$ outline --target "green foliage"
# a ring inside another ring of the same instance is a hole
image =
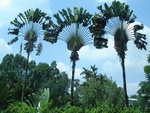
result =
[[[37,113],[37,109],[33,107],[28,106],[26,103],[20,102],[16,102],[12,104],[3,112],[6,113]]]
[[[1,68],[0,73],[3,73],[3,75],[0,75],[0,89],[2,89],[0,92],[0,105],[1,113],[10,113],[14,112],[19,113],[36,113],[39,111],[42,113],[70,113],[74,112],[79,113],[96,113],[100,112],[105,113],[128,113],[132,112],[138,113],[142,113],[141,109],[136,105],[138,107],[130,107],[128,108],[124,107],[123,92],[122,88],[118,87],[116,83],[110,78],[107,78],[107,76],[98,73],[98,69],[95,65],[90,67],[90,69],[83,68],[83,72],[81,74],[86,81],[80,85],[80,80],[75,80],[74,105],[66,104],[70,102],[70,95],[68,91],[70,84],[67,74],[64,72],[60,72],[57,66],[56,61],[53,61],[50,65],[46,63],[40,63],[36,65],[35,61],[29,62],[29,70],[27,78],[27,86],[25,92],[25,103],[17,102],[21,100],[22,82],[22,73],[17,71],[24,69],[23,63],[20,62],[27,60],[25,58],[19,55],[6,55],[6,58],[4,57],[5,60],[0,64]],[[140,93],[141,95],[150,93],[148,91],[149,86],[147,82],[142,82]],[[140,101],[144,108],[148,106],[147,99],[150,98],[146,95],[141,98],[138,97]],[[40,103],[40,108],[37,108],[39,101]],[[10,67],[6,65],[12,65]],[[49,90],[44,90],[46,88]]]
[[[12,63],[14,56],[13,54],[9,54],[5,55],[6,56],[2,59],[2,63],[0,65],[0,75],[8,74],[6,73],[9,72],[13,71],[12,64]]]
[[[62,113],[82,113],[82,108],[74,106],[70,106],[70,107],[65,109]]]
[[[67,74],[64,72],[60,73],[58,68],[57,67],[56,61],[53,61],[50,65],[46,63],[39,63],[37,66],[35,62],[36,61],[30,61],[29,64],[28,74],[26,82],[27,84],[25,89],[24,102],[31,106],[37,106],[39,101],[38,100],[38,95],[40,95],[42,90],[45,88],[49,88],[51,93],[50,98],[53,102],[51,106],[59,106],[66,105],[64,104],[68,101],[69,95],[68,91],[69,85],[69,80]],[[24,62],[26,62],[26,59],[22,56],[18,54],[14,56],[15,55],[9,54],[2,59],[4,59],[0,65],[0,80],[1,84],[0,87],[3,87],[0,89],[2,89],[0,94],[1,100],[0,99],[1,107],[0,109],[4,109],[5,108],[13,101],[21,101],[21,96],[23,80],[22,81],[25,68]]]
[[[7,84],[2,81],[0,81],[0,90],[1,88],[0,93],[0,109],[6,109],[11,102],[13,101],[12,96],[12,92],[10,88],[6,85]]]
[[[87,108],[91,106],[91,107],[96,105],[97,102],[101,103],[103,102],[107,102],[115,106],[121,107],[124,106],[123,91],[123,89],[119,87],[117,87],[117,85],[110,77],[110,79],[105,75],[99,74],[98,72],[98,68],[94,65],[93,67],[92,65],[90,70],[85,68],[82,68],[85,70],[80,74],[84,76],[83,78],[85,78],[85,82],[81,84],[81,85],[76,88],[75,94],[75,98],[81,99],[78,101],[76,100],[77,103],[75,104],[78,105],[79,103],[84,107],[82,108]]]
[[[107,48],[108,46],[107,47],[108,39],[104,38],[104,36],[103,36],[106,32],[105,33],[105,28],[107,20],[108,19],[104,19],[106,18],[100,16],[99,14],[95,14],[93,18],[92,19],[93,24],[92,25],[90,28],[91,33],[93,34],[94,40],[94,46],[98,49]]]
[[[49,88],[46,89],[44,89],[44,90],[39,97],[39,102],[38,107],[40,108],[38,108],[41,113],[46,113],[49,111],[48,107],[49,109],[49,105],[50,107],[52,103],[48,101],[51,99],[49,99],[50,97],[50,93]]]
[[[91,108],[92,109],[87,109],[85,113],[117,113],[118,112],[118,108],[117,107],[109,106],[110,105],[106,102],[104,102],[100,104],[98,102],[96,106]]]
[[[118,113],[144,113],[146,112],[140,109],[142,108],[138,107],[125,107],[122,109],[120,109]]]
[[[147,62],[148,60],[148,65],[144,66],[145,78],[147,79],[145,81],[141,81],[139,85],[140,87],[140,89],[138,90],[138,94],[139,98],[138,96],[139,100],[139,103],[143,108],[150,107],[150,100],[149,102],[150,98],[150,64],[149,66],[150,61],[149,63],[150,55],[148,55],[148,59]]]
[[[92,109],[87,109],[85,113],[144,113],[144,111],[142,111],[140,107],[122,107],[124,108],[120,107],[111,105],[109,104],[110,103],[104,102],[100,104],[98,102],[96,106],[91,108]]]

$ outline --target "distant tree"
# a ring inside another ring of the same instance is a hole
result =
[[[3,79],[5,79],[4,76],[1,75],[0,78],[0,90],[1,88],[0,93],[0,109],[3,110],[1,109],[6,109],[11,102],[15,100],[12,99],[12,91],[8,85],[6,85],[6,81]]]
[[[26,58],[22,56],[19,54],[14,55],[12,54],[9,54],[5,55],[3,59],[1,64],[0,65],[0,82],[5,83],[5,86],[3,87],[8,87],[8,89],[11,93],[11,99],[10,99],[8,104],[10,104],[12,102],[17,101],[21,101],[21,97],[23,82],[23,76],[22,76],[25,71],[25,66]],[[28,98],[28,95],[32,95],[30,94],[35,93],[39,90],[37,89],[33,89],[31,88],[31,84],[29,80],[30,77],[29,76],[25,77],[27,78],[27,87],[25,88],[24,99],[25,102],[30,101]],[[35,61],[30,61],[29,63],[28,76],[35,67],[36,66]]]
[[[70,58],[73,63],[72,66],[72,73],[71,90],[71,105],[73,105],[73,99],[74,81],[75,71],[76,61],[80,60],[79,59],[78,51],[83,47],[83,46],[94,43],[92,42],[93,40],[91,34],[88,27],[90,26],[90,22],[91,22],[92,15],[82,8],[74,7],[73,12],[72,11],[70,8],[67,8],[67,10],[63,9],[54,15],[57,21],[57,25],[53,26],[53,28],[48,29],[46,34],[47,36],[48,37],[44,39],[49,42],[54,43],[59,39],[67,43],[67,49],[71,51],[71,55]]]
[[[149,64],[145,66],[144,68],[145,76],[146,80],[145,81],[141,81],[139,85],[140,87],[140,89],[138,91],[139,101],[141,106],[144,107],[150,107],[150,65]],[[150,53],[148,56],[148,61],[147,59],[148,63],[150,63]]]
[[[0,75],[4,75],[8,73],[9,72],[13,71],[12,60],[13,62],[14,56],[13,54],[7,54],[3,57],[2,62],[0,65]]]
[[[139,25],[137,25],[133,24],[136,18],[136,17],[133,13],[133,11],[129,9],[129,5],[127,5],[118,1],[113,1],[110,7],[105,3],[103,9],[102,5],[98,6],[101,15],[97,14],[93,17],[94,24],[92,28],[93,35],[95,35],[95,37],[101,37],[105,34],[107,33],[113,36],[114,38],[114,45],[117,53],[121,61],[122,70],[123,78],[124,95],[126,103],[126,107],[127,106],[129,105],[128,100],[127,90],[126,83],[125,64],[125,53],[127,50],[127,45],[128,41],[133,40],[134,40],[134,43],[138,49],[145,49],[146,51],[146,46],[147,42],[145,41],[146,39],[146,35],[138,32],[138,31],[143,29],[144,28],[143,24]],[[100,44],[95,42],[95,45],[98,49],[98,45],[101,45],[101,42]],[[98,40],[102,40],[101,38]]]
[[[69,94],[68,95],[69,83],[68,75],[64,72],[62,72],[60,73],[59,69],[57,67],[56,61],[53,61],[50,65],[46,63],[39,63],[30,74],[31,77],[30,77],[28,81],[30,81],[30,82],[32,89],[40,89],[42,90],[46,88],[49,88],[50,94],[50,100],[52,100],[52,105],[51,107],[61,106],[66,104],[67,103]]]
[[[123,94],[123,89],[117,86],[117,85],[111,78],[107,78],[107,76],[98,73],[98,68],[94,65],[93,67],[92,65],[90,69],[87,69],[85,67],[83,73],[86,69],[90,73],[85,73],[85,74],[81,73],[84,76],[85,80],[76,90],[76,94],[78,94],[80,101],[82,104],[84,108],[88,108],[94,106],[98,103],[102,104],[100,103],[106,102],[110,104],[111,107],[111,105],[118,106],[122,107],[124,103]],[[91,75],[90,76],[87,80],[85,77],[87,76],[86,74]]]
[[[35,43],[37,42],[38,38],[40,39],[44,34],[44,30],[51,26],[52,22],[50,17],[48,15],[37,8],[38,9],[34,9],[36,10],[30,9],[28,10],[23,13],[19,13],[19,15],[13,21],[9,22],[16,27],[14,28],[9,28],[8,30],[8,34],[11,34],[17,36],[9,42],[8,41],[8,45],[12,44],[18,40],[20,36],[21,37],[27,42],[24,45],[24,49],[26,52],[27,53],[26,68],[24,76],[24,82],[22,94],[22,102],[24,98],[24,93],[26,81],[26,78],[28,70],[28,65],[30,53],[36,48],[37,52],[36,55],[40,55],[40,54],[42,50],[42,43],[40,42],[36,47]],[[20,49],[20,53],[22,50],[22,44],[21,42]]]
[[[13,70],[16,74],[16,75],[19,79],[23,80],[23,75],[25,71],[25,64],[26,66],[25,62],[26,64],[26,58],[25,57],[20,55],[21,54],[16,54],[13,59],[12,62],[12,66]]]

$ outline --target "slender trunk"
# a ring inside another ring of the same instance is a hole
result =
[[[72,69],[72,75],[71,88],[71,104],[73,107],[74,103],[73,95],[74,89],[74,80],[75,70],[76,60],[73,60]]]
[[[24,96],[26,84],[26,78],[28,70],[29,57],[30,53],[29,51],[27,54],[27,58],[26,63],[25,72],[23,81],[23,85],[21,98],[21,102],[25,101],[24,100]]]
[[[124,94],[126,107],[130,106],[129,105],[127,92],[126,81],[125,67],[125,66],[124,62],[125,58],[122,58],[122,63],[121,61],[122,67],[123,76],[123,80]]]

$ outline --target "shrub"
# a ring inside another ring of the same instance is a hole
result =
[[[65,108],[63,113],[82,113],[82,108],[74,106],[70,106],[67,108]]]
[[[146,113],[139,108],[141,107],[132,107],[134,106],[130,107],[123,107],[125,108],[114,107],[113,105],[109,105],[109,104],[105,102],[101,104],[96,104],[98,105],[90,109],[87,109],[85,113]]]
[[[5,111],[4,113],[37,113],[37,109],[33,107],[28,106],[26,103],[22,102],[14,102],[16,103],[12,104],[9,106],[8,107]]]

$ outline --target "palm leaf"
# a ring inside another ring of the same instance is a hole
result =
[[[23,25],[27,24],[27,20],[23,14],[21,13],[20,12],[18,16],[19,18],[22,22]]]
[[[72,10],[69,8],[67,8],[68,13],[71,23],[75,21],[74,18],[73,13],[72,15]]]

